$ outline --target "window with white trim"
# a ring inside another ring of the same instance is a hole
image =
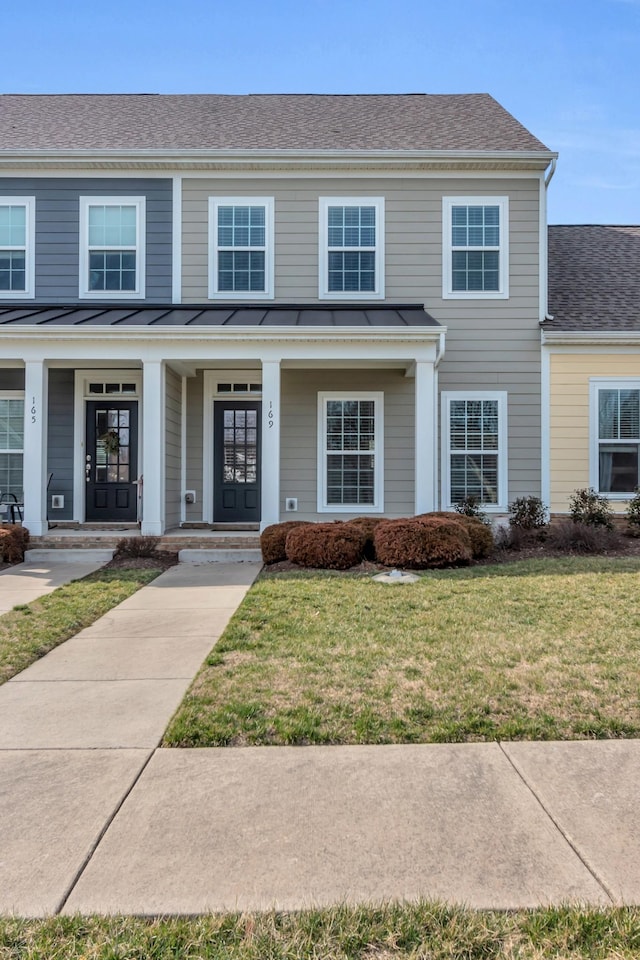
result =
[[[318,458],[318,512],[383,512],[383,393],[319,393],[318,400],[319,423],[318,428],[319,445]]]
[[[508,298],[508,197],[443,197],[443,298]]]
[[[384,198],[334,198],[320,197],[319,202],[320,250],[319,297],[323,299],[348,299],[368,300],[384,298]]]
[[[443,507],[450,508],[471,497],[484,508],[499,510],[507,509],[507,393],[443,392],[442,397],[442,425]]]
[[[0,393],[0,492],[3,498],[8,494],[15,496],[18,500],[22,500],[23,484],[24,415],[24,393],[16,391],[6,391]]]
[[[273,298],[274,294],[274,199],[262,197],[239,198],[235,197],[211,198],[209,200],[209,248],[210,270],[209,297],[213,299],[240,299]]]
[[[623,499],[633,496],[640,482],[639,460],[640,456],[640,381],[591,381],[591,421],[592,455],[591,485],[602,494]]]
[[[35,197],[0,197],[0,298],[31,298],[35,295],[34,244],[35,222]]]
[[[145,245],[146,205],[144,197],[80,197],[80,297],[102,299],[139,299],[145,296]]]

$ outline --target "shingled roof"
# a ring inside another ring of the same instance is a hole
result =
[[[640,330],[640,226],[566,225],[549,227],[548,269],[549,273],[549,312],[555,319],[544,323],[544,330],[577,331]]]
[[[92,150],[96,151],[181,150],[325,151],[338,150],[363,151],[462,151],[487,152],[518,151],[548,153],[548,149],[488,94],[442,95],[415,94],[397,95],[168,95],[146,94],[116,95],[7,95],[0,95],[0,152]]]

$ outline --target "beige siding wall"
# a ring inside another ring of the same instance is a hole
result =
[[[203,514],[203,506],[202,501],[203,487],[203,375],[201,370],[197,376],[187,379],[187,428],[186,489],[195,490],[196,494],[196,503],[186,506],[186,522],[197,522],[202,520]]]
[[[281,515],[283,519],[323,520],[329,515],[317,513],[317,451],[318,393],[325,391],[384,391],[384,434],[385,492],[384,515],[389,516],[405,516],[414,513],[414,380],[405,377],[403,371],[380,370],[376,371],[332,371],[282,370],[281,397]],[[286,497],[298,497],[298,513],[285,514]],[[339,514],[342,520],[349,515]]]
[[[168,528],[179,526],[181,516],[180,508],[181,504],[181,378],[168,368],[166,374],[165,448],[166,466],[165,521]]]
[[[610,352],[593,350],[587,353],[558,352],[550,354],[550,456],[551,512],[566,512],[568,508],[568,499],[575,490],[590,486],[589,465],[590,444],[589,403],[590,377],[601,377],[640,378],[640,354],[627,352]],[[612,501],[613,508],[618,512],[625,512],[626,502]]]

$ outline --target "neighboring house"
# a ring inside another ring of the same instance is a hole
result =
[[[549,228],[549,318],[542,326],[544,500],[554,512],[566,512],[569,496],[578,488],[591,487],[608,498],[617,512],[622,512],[640,484],[639,464],[640,446],[640,226],[580,226],[554,226]]]
[[[541,493],[541,410],[540,325],[547,313],[546,188],[557,157],[488,95],[294,96],[6,96],[0,96],[0,491],[24,492],[25,522],[35,536],[51,521],[142,521],[142,533],[159,534],[185,522],[226,523],[338,518],[370,513],[400,516],[451,505],[471,494],[490,512],[503,513],[514,496]]]

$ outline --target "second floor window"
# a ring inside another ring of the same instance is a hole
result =
[[[508,202],[506,197],[498,198],[451,197],[443,199],[443,298],[506,298],[508,294]]]
[[[145,198],[97,198],[80,197],[80,296],[95,298],[140,298],[144,296],[144,254]]]
[[[272,298],[274,294],[273,283],[273,198],[257,198],[210,198],[209,214],[210,222],[210,279],[209,298],[234,299]]]
[[[0,197],[0,298],[25,298],[34,296],[34,222],[35,202],[34,198],[17,197],[7,198]]]
[[[384,294],[383,266],[384,262],[384,198],[320,198],[320,273],[319,298],[371,300],[383,298]]]

